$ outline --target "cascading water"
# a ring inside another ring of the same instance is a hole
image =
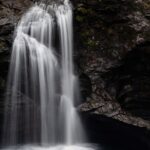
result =
[[[16,34],[13,46],[7,90],[6,104],[4,124],[4,129],[3,144],[6,146],[11,146],[31,144],[34,145],[46,146],[51,147],[51,149],[64,149],[70,150],[74,149],[79,150],[90,149],[92,148],[77,146],[72,146],[75,145],[82,144],[85,138],[80,119],[74,106],[75,97],[74,99],[75,91],[79,88],[76,86],[77,79],[73,72],[73,67],[72,52],[73,48],[72,22],[72,7],[68,1],[64,1],[64,4],[59,5],[55,4],[46,6],[45,4],[36,5],[27,12],[22,18],[16,30]],[[58,32],[61,53],[57,51],[54,45],[54,38],[57,34],[55,33]],[[38,147],[23,147],[19,149],[41,149]],[[63,145],[65,146],[58,146]]]
[[[4,143],[9,144],[17,144],[21,142],[25,142],[27,143],[31,141],[36,142],[38,135],[36,134],[41,134],[41,143],[45,142],[46,143],[55,141],[56,122],[54,116],[55,118],[55,107],[56,91],[55,84],[56,70],[58,69],[58,65],[57,60],[52,49],[52,33],[54,25],[53,18],[47,12],[44,8],[46,6],[42,5],[40,7],[38,6],[33,7],[22,19],[17,29],[16,33],[16,37],[13,46],[8,83],[8,90],[11,90],[6,100],[7,106],[10,105],[9,115],[6,111],[6,115],[4,125],[5,130],[4,131],[4,139]],[[19,96],[20,92],[27,97]],[[41,126],[41,132],[38,131]],[[21,131],[22,135],[19,134]]]

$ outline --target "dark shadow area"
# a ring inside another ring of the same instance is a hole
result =
[[[145,128],[141,128],[126,124],[108,117],[103,116],[94,114],[82,114],[82,116],[83,122],[88,134],[90,143],[92,143],[99,144],[102,149],[103,150],[150,150],[150,143],[149,145],[150,139],[150,132]]]
[[[150,51],[149,53],[150,46],[150,42],[146,42],[136,46],[133,50],[128,52],[127,54],[121,62],[119,67],[114,68],[102,76],[107,80],[107,87],[110,92],[118,101],[121,105],[122,108],[136,116],[138,116],[144,119],[149,120],[150,120]]]

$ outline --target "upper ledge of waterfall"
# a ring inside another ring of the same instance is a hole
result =
[[[41,3],[45,3],[47,5],[56,4],[60,5],[66,3],[70,2],[68,1],[70,0],[36,0],[33,2]]]

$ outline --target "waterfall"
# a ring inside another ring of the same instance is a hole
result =
[[[38,145],[43,146],[58,147],[54,149],[79,149],[83,150],[88,148],[75,147],[71,145],[81,144],[85,141],[84,131],[79,117],[74,104],[77,99],[75,97],[76,90],[78,90],[77,84],[78,80],[74,73],[73,56],[73,45],[72,12],[72,5],[66,0],[65,0],[63,4],[54,4],[50,5],[40,4],[33,7],[23,16],[16,29],[12,52],[7,88],[5,106],[4,126],[3,143],[6,146],[27,145]],[[57,146],[59,145],[67,145],[67,148]]]

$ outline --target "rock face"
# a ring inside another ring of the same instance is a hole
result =
[[[132,113],[133,115],[138,116],[147,120],[150,120],[150,91],[149,93],[150,87],[150,42],[146,42],[136,46],[131,52],[126,55],[120,64],[121,64],[119,67],[112,69],[108,76],[106,72],[106,77],[108,82],[107,86],[110,92],[114,89],[115,89],[116,98],[121,105],[123,109],[124,109]]]
[[[79,107],[83,111],[87,111],[105,115],[112,118],[120,120],[124,122],[139,126],[150,128],[150,66],[150,23],[150,4],[149,0],[76,0],[72,0],[74,7],[74,23],[75,31],[74,29],[75,43],[75,61],[77,70],[81,83],[82,102],[85,102]],[[0,0],[0,62],[0,105],[1,111],[3,106],[3,96],[5,88],[7,76],[14,30],[21,16],[34,2],[38,2],[40,0]],[[49,0],[47,2],[51,2],[54,0]]]
[[[88,0],[84,1],[76,0],[74,1],[75,11],[75,32],[76,48],[78,56],[78,63],[80,68],[91,80],[92,89],[91,96],[87,95],[86,101],[80,108],[84,111],[89,111],[108,116],[134,125],[150,127],[150,97],[149,93],[150,89],[149,84],[150,80],[149,75],[150,62],[149,64],[150,38],[150,21],[149,12],[150,4],[148,0],[96,0],[92,1]]]

